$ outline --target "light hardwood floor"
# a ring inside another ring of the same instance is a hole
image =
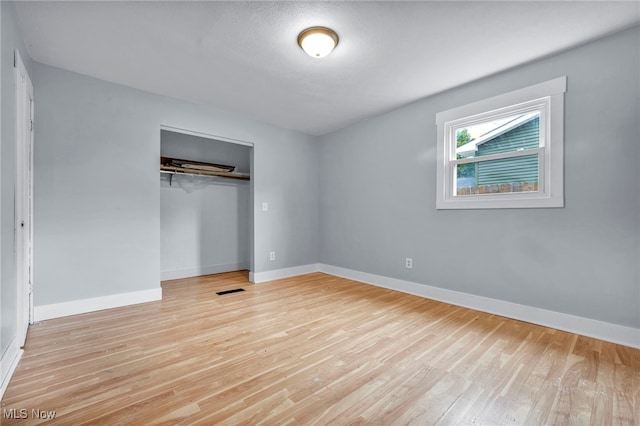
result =
[[[249,284],[246,271],[164,282],[163,301],[46,321],[30,327],[26,351],[2,401],[2,425],[39,423],[31,410],[56,411],[56,418],[42,423],[68,425],[225,424],[306,425],[310,424],[437,425],[559,424],[640,425],[640,350],[634,349],[317,273],[258,285]],[[219,296],[214,293],[242,286],[247,291]],[[25,420],[7,419],[14,414],[28,412]]]

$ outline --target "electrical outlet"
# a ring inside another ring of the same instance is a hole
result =
[[[273,251],[269,253],[269,257],[270,261],[275,261],[276,259],[276,253]]]
[[[412,258],[406,258],[405,261],[405,267],[408,269],[412,269]]]

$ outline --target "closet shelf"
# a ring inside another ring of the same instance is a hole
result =
[[[243,180],[250,180],[250,175],[232,172],[213,171],[207,170],[199,170],[166,165],[160,164],[160,172],[163,173],[170,174],[170,176],[177,175],[207,176],[227,178]]]

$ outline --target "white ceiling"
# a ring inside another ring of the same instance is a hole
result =
[[[421,1],[413,2],[223,2],[157,1],[135,2],[28,2],[15,3],[19,24],[31,57],[39,62],[148,91],[239,113],[251,118],[310,134],[323,134],[396,108],[407,103],[585,42],[636,24],[640,21],[640,1],[492,2]],[[340,35],[340,43],[336,50],[324,59],[309,58],[297,45],[297,35],[304,28],[316,25],[330,26]]]

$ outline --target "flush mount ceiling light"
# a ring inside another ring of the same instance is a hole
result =
[[[298,37],[298,45],[310,56],[317,58],[321,58],[326,56],[337,46],[339,39],[335,31],[325,27],[310,27],[301,32]]]

